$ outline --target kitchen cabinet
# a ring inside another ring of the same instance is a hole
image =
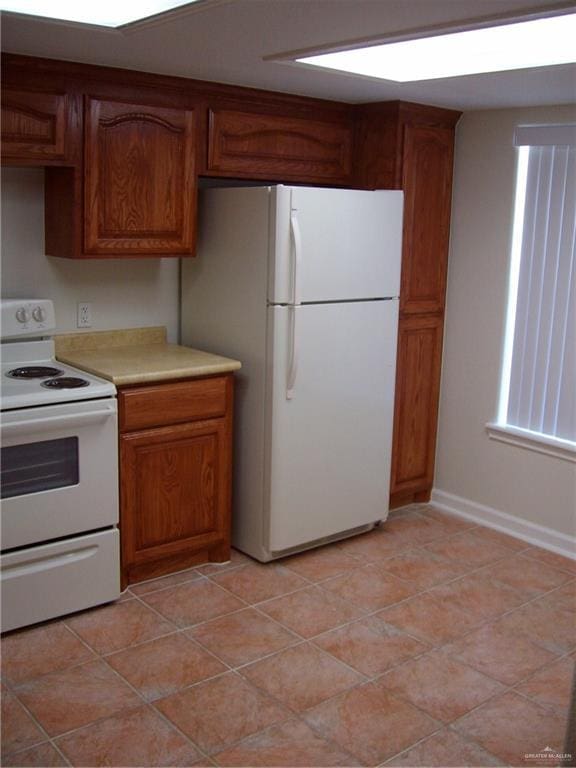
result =
[[[454,134],[452,129],[407,124],[404,131],[402,188],[405,192],[404,225],[400,309],[403,313],[444,312],[450,216]]]
[[[433,478],[440,367],[413,353],[416,336],[428,350],[430,360],[441,358],[450,216],[454,131],[460,112],[402,102],[351,105],[219,84],[4,54],[3,78],[9,106],[10,93],[22,94],[19,109],[52,116],[55,134],[61,133],[62,102],[68,105],[67,145],[72,147],[72,163],[46,158],[38,148],[38,159],[2,159],[6,162],[46,166],[46,251],[49,255],[76,258],[98,258],[194,255],[197,172],[208,177],[357,187],[361,189],[404,189],[405,200],[393,467],[391,506],[429,498]],[[409,439],[403,434],[411,407],[422,413],[425,403],[427,417],[426,426],[412,431]],[[37,130],[22,118],[8,115],[9,136]],[[38,89],[39,80],[44,91],[62,99],[34,105],[26,103]],[[431,324],[437,329],[433,341],[430,335]],[[86,103],[83,117],[77,105]],[[410,341],[412,352],[403,348]]]
[[[433,483],[442,352],[442,334],[444,313],[450,222],[454,133],[459,112],[397,102],[393,104],[366,105],[359,108],[358,129],[358,185],[370,188],[401,188],[404,192],[404,216],[399,328],[391,484],[391,507],[429,499]]]
[[[449,240],[454,133],[453,127],[406,123],[403,128],[402,185],[405,192],[405,204],[394,433],[391,484],[391,504],[397,506],[414,501],[428,501],[433,486],[442,354],[442,338]]]
[[[159,255],[189,255],[193,253],[195,237],[196,186],[195,175],[195,118],[193,110],[167,108],[87,98],[85,113],[84,180],[84,249],[86,254],[102,256]]]
[[[224,375],[165,383],[128,387],[119,389],[120,465],[120,519],[123,585],[179,570],[204,562],[224,562],[230,558],[230,530],[233,375]]]
[[[2,161],[8,164],[41,164],[66,160],[69,154],[69,148],[67,142],[68,127],[71,110],[66,93],[33,91],[11,88],[3,88],[1,97],[2,115],[1,125]]]
[[[409,497],[411,501],[427,501],[433,483],[437,419],[441,369],[443,320],[441,314],[405,315],[399,318],[396,388],[391,479],[391,499]]]
[[[273,179],[314,183],[347,183],[351,180],[353,135],[351,122],[329,122],[306,118],[219,109],[211,109],[209,115],[208,150],[207,173],[211,175],[246,176],[252,179]]]

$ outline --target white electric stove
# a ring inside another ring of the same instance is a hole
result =
[[[0,303],[1,335],[0,391],[2,460],[0,472],[2,505],[2,552],[0,556],[0,582],[2,593],[2,630],[6,631],[116,599],[120,593],[120,576],[118,518],[118,451],[116,390],[112,383],[55,361],[53,340],[46,336],[55,328],[54,307],[49,300],[2,299]]]

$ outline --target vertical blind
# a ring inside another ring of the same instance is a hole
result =
[[[517,288],[506,419],[507,424],[569,441],[576,441],[576,267],[575,250],[576,228],[576,126],[523,126],[516,128],[515,145],[527,148],[527,165],[524,170],[525,189],[516,191],[524,195],[523,221],[519,251],[520,261],[517,273]]]

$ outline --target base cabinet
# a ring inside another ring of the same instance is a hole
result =
[[[168,384],[137,387],[119,391],[120,431],[121,531],[123,584],[132,583],[205,562],[224,562],[230,558],[231,447],[232,425],[232,375]],[[221,409],[214,409],[214,391],[222,392]],[[191,408],[194,395],[198,396],[199,407]],[[145,422],[146,428],[130,429]],[[182,412],[176,405],[183,402]]]
[[[433,483],[442,349],[443,319],[441,315],[414,315],[400,318],[399,323],[397,369],[391,483],[391,499],[395,507],[405,502],[426,501]]]

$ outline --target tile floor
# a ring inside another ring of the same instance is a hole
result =
[[[547,748],[562,751],[576,654],[576,563],[499,533],[444,515],[430,505],[414,505],[392,515],[384,525],[370,533],[265,566],[235,552],[231,564],[204,566],[132,587],[114,604],[6,635],[2,643],[2,764],[8,766],[435,766],[554,765],[556,761],[524,757]]]

